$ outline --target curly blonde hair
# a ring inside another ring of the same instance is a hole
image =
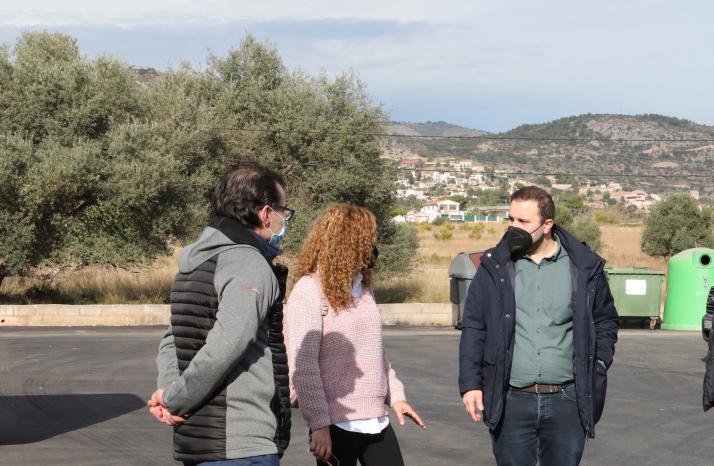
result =
[[[354,303],[352,292],[354,279],[360,271],[363,275],[362,284],[370,288],[372,275],[368,267],[374,259],[374,251],[377,240],[377,227],[375,215],[367,209],[351,204],[337,203],[328,207],[315,221],[299,253],[296,274],[297,278],[319,272],[321,286],[331,307],[336,311],[346,308]]]

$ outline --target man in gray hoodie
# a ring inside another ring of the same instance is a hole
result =
[[[171,325],[161,341],[157,358],[158,388],[148,403],[151,412],[157,420],[174,426],[174,459],[192,465],[218,462],[222,465],[277,465],[289,442],[290,420],[288,373],[282,329],[282,307],[288,270],[282,265],[273,265],[273,259],[282,252],[276,247],[284,237],[288,222],[295,212],[286,205],[283,179],[279,175],[258,164],[243,164],[227,172],[219,182],[215,192],[215,218],[194,243],[186,247],[180,255],[179,268],[171,294]]]

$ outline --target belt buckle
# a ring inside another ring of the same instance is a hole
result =
[[[537,382],[535,385],[535,393],[537,394],[541,393],[539,391],[539,385]]]

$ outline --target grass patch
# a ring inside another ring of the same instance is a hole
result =
[[[379,281],[375,284],[375,297],[379,303],[400,303],[404,302],[437,303],[449,301],[449,286],[447,268],[425,268],[405,277],[398,277],[387,280]]]
[[[152,266],[130,271],[96,266],[77,271],[60,273],[49,281],[32,278],[9,277],[4,280],[0,292],[0,304],[40,304],[45,303],[74,304],[167,303],[177,267],[178,251],[173,256],[160,258]],[[375,294],[379,303],[420,302],[449,302],[448,266],[455,255],[462,251],[485,249],[494,246],[505,232],[506,225],[493,223],[469,228],[462,227],[446,230],[453,235],[447,240],[434,238],[433,234],[436,229],[424,229],[419,233],[420,245],[418,253],[416,270],[408,276],[382,280],[377,277],[375,285]],[[601,225],[603,245],[602,254],[612,267],[642,266],[661,271],[666,270],[666,263],[661,259],[650,257],[641,252],[639,245],[643,229],[643,225]]]
[[[441,255],[435,252],[430,254],[420,254],[417,259],[419,266],[435,266],[448,267],[452,259],[452,256]]]
[[[167,257],[157,260],[153,266],[130,271],[121,269],[93,266],[77,271],[60,273],[49,281],[28,277],[24,278],[10,277],[3,281],[0,296],[0,304],[41,304],[45,303],[68,304],[157,304],[168,303],[173,280],[177,270],[176,257]]]

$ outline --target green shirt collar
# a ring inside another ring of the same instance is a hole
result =
[[[553,236],[557,243],[558,247],[556,251],[553,255],[549,256],[543,258],[543,261],[551,262],[555,262],[559,259],[566,257],[568,257],[568,253],[563,247],[560,239],[554,231]],[[529,255],[525,254],[522,257],[529,261],[534,262]]]

